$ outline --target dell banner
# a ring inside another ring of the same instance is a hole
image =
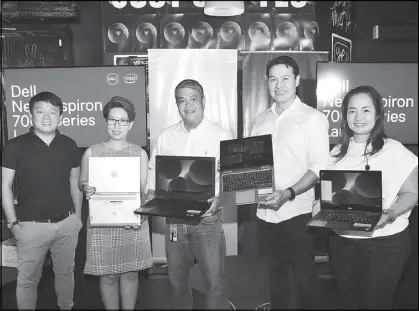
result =
[[[79,147],[87,147],[106,140],[107,136],[106,123],[103,117],[103,109],[107,102],[114,96],[122,96],[132,101],[136,110],[136,118],[132,129],[129,134],[128,138],[131,142],[143,146],[147,146],[146,114],[146,73],[145,66],[119,66],[115,67],[43,68],[17,68],[4,70],[5,104],[7,112],[8,138],[10,139],[28,132],[32,125],[30,116],[29,101],[37,93],[45,91],[53,92],[63,100],[63,115],[58,129],[64,134],[74,139]]]
[[[347,92],[356,86],[365,85],[371,85],[381,94],[384,111],[384,125],[385,131],[388,136],[397,140],[404,144],[418,144],[418,138],[418,63],[347,63],[319,62],[317,69],[317,108],[327,116],[330,124],[329,131],[330,143],[335,144],[339,142],[339,137],[341,133],[342,112],[342,105],[343,99]]]

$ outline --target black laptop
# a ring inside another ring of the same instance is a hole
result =
[[[220,206],[231,206],[258,203],[256,202],[265,201],[266,197],[274,192],[274,168],[272,142],[272,135],[262,135],[250,137],[220,141]]]
[[[382,171],[358,171],[336,170],[320,170],[320,212],[307,223],[308,226],[321,227],[358,231],[370,232],[374,230],[382,214]]]
[[[188,219],[198,219],[209,209],[211,204],[206,201],[215,195],[215,158],[211,157],[164,156],[156,156],[156,163],[155,170],[156,174],[155,197],[134,212],[137,214],[175,218]]]

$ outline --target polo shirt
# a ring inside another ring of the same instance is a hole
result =
[[[54,138],[49,146],[36,135],[31,127],[28,133],[19,136],[8,141],[3,151],[2,162],[3,167],[11,169],[15,171],[15,178],[17,178],[17,195],[18,203],[16,207],[16,215],[18,220],[23,221],[39,221],[53,218],[65,213],[74,208],[70,190],[70,175],[71,169],[80,166],[80,157],[77,145],[74,140],[62,134],[57,130]]]
[[[220,147],[220,141],[232,139],[233,137],[230,132],[204,118],[197,127],[189,131],[186,129],[183,120],[177,123],[164,129],[158,136],[157,141],[152,152],[149,163],[148,178],[145,190],[145,194],[150,190],[155,190],[155,161],[156,155],[191,156],[210,157],[214,157],[216,167],[219,159]],[[219,194],[219,173],[216,168],[215,176],[215,195]]]
[[[272,135],[274,164],[275,190],[279,189],[284,190],[298,182],[309,169],[319,177],[319,170],[327,168],[329,153],[328,121],[325,115],[321,112],[301,102],[297,95],[291,105],[278,116],[275,109],[277,104],[274,102],[271,108],[263,112],[256,117],[256,123],[252,130],[252,136],[270,134]],[[303,214],[311,213],[314,196],[314,189],[312,188],[297,196],[293,201],[289,201],[285,203],[276,211],[269,209],[257,208],[257,217],[267,222],[274,223],[278,223]]]

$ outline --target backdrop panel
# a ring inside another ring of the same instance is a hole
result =
[[[206,101],[204,116],[214,123],[230,131],[234,137],[237,137],[237,50],[212,50],[190,49],[185,50],[169,49],[150,49],[148,53],[149,59],[149,101],[150,150],[153,150],[158,135],[163,129],[180,121],[180,118],[175,100],[174,91],[177,84],[184,79],[194,79],[200,82],[204,89]],[[236,208],[227,208],[222,210],[227,249],[227,255],[237,255],[237,212]],[[165,217],[153,217],[153,227],[152,238],[153,258],[155,262],[166,262],[166,258],[164,234],[165,224]]]
[[[286,55],[295,59],[298,64],[300,72],[300,84],[297,90],[297,93],[303,102],[313,107],[316,107],[316,63],[319,61],[328,61],[328,52],[293,52],[289,51],[285,52],[266,52],[251,52],[244,54],[243,61],[243,88],[242,92],[243,112],[243,137],[249,136],[254,125],[256,116],[271,106],[272,102],[269,96],[266,72],[266,64],[272,59],[282,55]]]
[[[344,97],[349,90],[357,86],[364,85],[370,85],[377,89],[383,98],[384,114],[384,125],[386,133],[388,136],[397,140],[404,144],[418,144],[418,65],[417,63],[345,63],[323,62],[318,64],[317,73],[317,108],[327,116],[330,124],[329,130],[330,144],[336,144],[339,142],[340,128],[342,116],[341,117],[342,102]]]
[[[132,129],[128,135],[128,139],[133,143],[145,147],[147,146],[146,95],[146,70],[144,66],[114,66],[112,67],[79,67],[57,68],[10,68],[4,70],[4,80],[7,115],[8,137],[10,139],[27,132],[32,124],[29,115],[29,101],[31,97],[42,91],[51,91],[61,98],[63,102],[63,117],[58,129],[63,133],[74,139],[79,147],[88,147],[94,144],[107,140],[108,136],[105,121],[103,117],[103,108],[112,96],[122,96],[132,101],[136,111],[136,117]]]

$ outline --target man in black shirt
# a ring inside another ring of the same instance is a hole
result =
[[[74,261],[79,232],[82,226],[81,215],[82,194],[78,188],[78,181],[80,169],[80,157],[75,141],[60,133],[57,129],[62,117],[63,107],[61,99],[53,93],[47,92],[41,92],[30,99],[29,106],[31,120],[33,124],[28,133],[17,137],[8,142],[3,152],[2,167],[2,205],[10,228],[16,240],[18,251],[17,303],[19,309],[35,309],[37,297],[37,286],[42,274],[42,269],[46,254],[50,249],[55,275],[55,288],[57,296],[57,303],[60,309],[71,309],[73,305],[74,281]],[[17,204],[15,209],[12,187],[15,176],[17,180]]]

